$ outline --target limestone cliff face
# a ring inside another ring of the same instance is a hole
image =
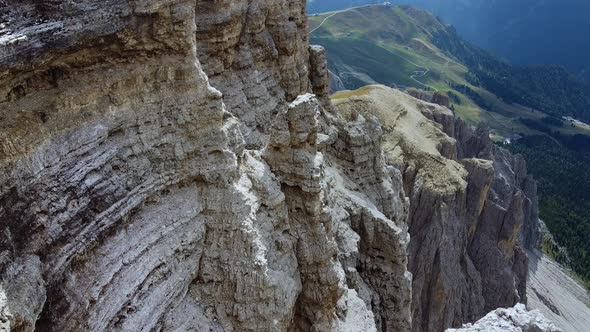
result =
[[[440,330],[482,317],[484,309],[523,300],[523,255],[517,243],[525,222],[534,217],[534,186],[520,160],[492,147],[478,132],[461,126],[447,109],[419,102],[393,90],[382,90],[383,99],[353,99],[334,107],[328,98],[329,77],[323,48],[308,46],[304,0],[203,1],[199,0],[19,1],[0,1],[0,299],[0,329],[19,331],[204,331],[378,331]],[[525,233],[524,241],[534,242],[534,233]]]
[[[512,306],[519,302],[526,302],[527,259],[522,246],[537,242],[533,230],[538,228],[536,212],[536,190],[533,179],[527,176],[524,161],[491,144],[487,131],[482,128],[473,129],[454,117],[449,109],[438,105],[424,102],[397,90],[372,85],[354,92],[341,92],[333,97],[336,108],[345,113],[371,114],[378,117],[385,129],[384,146],[386,162],[402,170],[404,190],[410,199],[409,228],[411,239],[409,247],[409,269],[413,275],[412,294],[413,331],[436,331],[474,321],[495,308]]]
[[[350,123],[331,113],[324,51],[308,47],[304,0],[207,1],[164,0],[112,1],[5,1],[1,3],[0,110],[0,311],[2,327],[18,331],[191,330],[235,331],[325,330],[410,330],[411,277],[407,270],[407,201],[401,189],[401,174],[382,161],[379,124],[361,117]]]
[[[198,0],[196,15],[196,46],[198,57],[212,85],[224,92],[224,103],[241,122],[240,128],[248,145],[259,148],[263,147],[268,136],[273,116],[286,107],[286,102],[294,99],[299,95],[310,90],[308,38],[307,33],[307,21],[304,1],[296,0],[280,0],[276,1],[260,0],[233,0],[211,1]]]

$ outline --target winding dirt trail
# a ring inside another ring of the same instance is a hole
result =
[[[400,56],[400,58],[413,65],[420,69],[425,69],[423,70],[414,71],[414,72],[410,77],[412,80],[423,86],[431,89],[436,92],[440,91],[438,89],[434,87],[424,83],[418,80],[416,77],[425,77],[430,71],[430,69],[426,67],[422,66],[419,65],[405,58]]]
[[[425,77],[430,71],[430,69],[426,67],[417,64],[401,56],[398,56],[407,62],[415,66],[419,69],[424,69],[420,70],[414,71],[410,78],[417,83],[422,86],[431,89],[436,92],[438,92],[438,89],[430,85],[424,83],[417,79],[418,78]],[[313,29],[309,31],[309,36],[323,26],[323,24],[327,22],[327,20],[339,13],[349,10],[364,7],[366,6],[362,6],[360,7],[355,7],[347,9],[334,12],[324,18],[320,24]],[[369,6],[371,5],[366,5]]]
[[[413,75],[410,76],[411,79],[423,86],[431,89],[437,92],[439,91],[438,89],[434,87],[424,83],[415,78],[418,77],[424,77],[428,74],[430,70],[427,67],[426,69],[428,70],[424,71],[415,71]]]
[[[324,19],[319,25],[309,32],[309,34],[311,34],[315,31],[319,29],[327,20],[340,12],[341,11],[337,11],[326,17]]]

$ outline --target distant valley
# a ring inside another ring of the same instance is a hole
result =
[[[395,5],[413,5],[431,12],[448,24],[452,24],[465,39],[500,56],[515,64],[557,64],[563,66],[583,80],[590,83],[590,41],[585,34],[590,28],[590,21],[586,17],[590,9],[590,2],[575,0],[556,1],[536,0],[472,0],[468,1],[462,0],[395,0],[390,2]],[[360,0],[339,1],[335,0],[315,0],[308,3],[308,11],[312,14],[364,5],[380,3],[380,1]]]
[[[423,90],[448,92],[453,106],[461,117],[473,124],[485,122],[501,137],[520,136],[553,132],[569,135],[590,133],[585,126],[569,123],[566,127],[562,117],[569,116],[588,122],[590,118],[590,97],[584,85],[558,66],[513,67],[465,41],[452,29],[427,12],[413,7],[376,5],[310,16],[311,43],[326,46],[329,56],[329,66],[334,78],[333,89],[355,89],[365,85],[376,83],[404,87],[415,87]]]

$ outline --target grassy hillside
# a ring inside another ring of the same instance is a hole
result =
[[[590,2],[577,0],[546,1],[540,0],[427,0],[392,0],[392,4],[406,4],[427,10],[456,28],[460,35],[467,40],[506,59],[514,64],[530,65],[535,64],[560,64],[590,84],[590,41],[587,37],[587,32],[590,28],[590,21],[586,17],[590,7]],[[380,3],[379,1],[365,0],[308,0],[308,9],[309,13],[319,13],[370,4]]]
[[[470,69],[470,83],[477,85],[481,85],[507,102],[523,104],[553,116],[571,116],[586,121],[590,121],[590,88],[584,84],[562,67],[554,65],[513,66],[466,42],[459,37],[453,28],[436,32],[433,41],[440,49],[452,55]]]
[[[509,71],[511,67],[459,38],[455,31],[427,12],[408,6],[371,5],[310,16],[311,43],[325,46],[328,50],[329,70],[342,81],[345,89],[354,89],[369,84],[395,85],[402,88],[411,87],[432,91],[437,90],[449,93],[459,116],[471,123],[486,122],[500,138],[518,135],[544,134],[547,128],[538,126],[548,114],[557,117],[567,115],[580,116],[574,112],[568,112],[576,100],[584,103],[585,93],[570,88],[569,77],[553,71],[551,78],[557,78],[557,88],[552,86],[555,81],[542,79],[542,69],[532,72],[520,70]],[[545,125],[551,131],[561,131],[572,134],[581,134],[588,132],[576,127],[549,124]],[[510,77],[510,84],[505,84],[504,77]],[[550,105],[559,104],[560,110]],[[570,90],[575,90],[575,94],[568,94]],[[492,75],[497,68],[500,72]]]
[[[368,6],[359,8],[324,14],[310,17],[311,43],[323,45],[328,49],[330,70],[341,79],[347,89],[355,89],[364,85],[378,83],[403,87],[415,87],[426,90],[436,90],[448,91],[452,90],[447,81],[462,85],[470,85],[464,78],[468,69],[442,52],[430,42],[432,35],[419,27],[411,17],[400,7],[384,6]],[[457,108],[471,123],[479,122],[481,109],[468,97],[457,91]],[[413,77],[416,72],[427,72],[424,76],[420,75]],[[431,24],[443,26],[435,20]]]

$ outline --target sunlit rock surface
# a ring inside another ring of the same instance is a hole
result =
[[[550,321],[545,318],[538,310],[528,311],[522,303],[507,309],[497,309],[487,315],[475,323],[465,325],[461,328],[457,329],[448,329],[447,332],[561,332],[562,330],[558,328]]]

